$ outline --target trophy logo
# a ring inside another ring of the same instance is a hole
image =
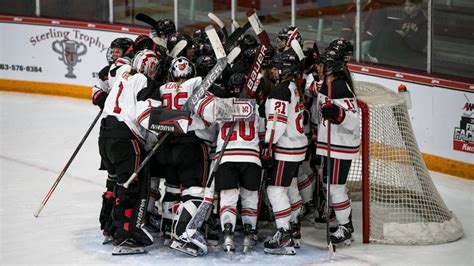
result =
[[[70,40],[57,40],[52,43],[52,47],[53,51],[61,55],[58,59],[63,62],[67,67],[67,72],[64,77],[71,78],[76,78],[76,75],[73,73],[74,67],[77,63],[81,62],[80,56],[84,55],[87,51],[87,48],[85,44],[76,41]]]

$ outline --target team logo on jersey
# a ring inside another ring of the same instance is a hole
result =
[[[454,131],[453,142],[453,149],[464,152],[474,153],[474,140],[473,136],[474,128],[474,103],[471,103],[465,94],[465,96],[467,101],[463,107],[464,112],[461,118],[459,127],[455,127]]]
[[[64,63],[67,67],[67,72],[64,77],[71,78],[76,78],[76,75],[73,73],[74,67],[77,63],[81,62],[80,56],[84,55],[87,51],[87,48],[85,44],[81,42],[82,43],[72,40],[57,40],[52,43],[52,50],[60,55],[58,59]]]

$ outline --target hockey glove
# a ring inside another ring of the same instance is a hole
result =
[[[341,124],[345,117],[345,111],[340,107],[339,106],[332,103],[326,103],[328,104],[323,104],[321,108],[321,112],[324,119],[327,120],[331,121],[331,123],[336,124]]]
[[[102,92],[98,92],[97,97],[96,95],[93,99],[93,104],[98,106],[101,110],[103,110],[106,99],[108,95],[107,93],[100,91]]]
[[[273,165],[274,158],[273,157],[273,152],[269,150],[269,143],[267,143],[263,141],[261,141],[260,144],[260,157],[262,165],[262,168],[267,169],[271,168]]]

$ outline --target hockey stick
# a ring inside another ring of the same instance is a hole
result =
[[[260,215],[261,206],[263,201],[264,190],[266,187],[267,180],[268,176],[268,169],[264,169],[264,171],[262,181],[260,185],[259,191],[259,195],[257,213],[257,222],[258,222]],[[274,113],[272,129],[270,136],[268,151],[269,154],[272,155],[273,149],[273,144],[275,132],[277,117]]]
[[[256,96],[255,93],[256,89],[257,89],[255,85],[257,80],[259,76],[263,61],[265,57],[265,53],[268,48],[270,44],[270,40],[268,35],[264,29],[259,18],[256,13],[254,9],[249,9],[247,13],[248,20],[260,41],[260,46],[258,47],[257,54],[252,64],[252,66],[246,81],[245,80],[244,89],[248,94],[252,98]]]
[[[234,47],[238,46],[238,42],[239,40],[242,36],[251,26],[249,22],[247,22],[243,27],[239,27],[235,29],[232,33],[227,39],[225,44],[224,45],[226,51],[232,50]]]
[[[211,12],[209,12],[208,15],[209,19],[216,23],[222,31],[224,33],[225,39],[226,41],[228,38],[228,32],[225,26],[225,25],[222,20],[213,13]]]
[[[330,238],[329,220],[330,206],[330,185],[332,177],[331,157],[331,120],[327,120],[328,125],[327,126],[327,177],[326,184],[327,182],[326,201],[327,216],[326,227],[326,233],[328,252],[328,257],[332,257],[335,252],[336,246],[332,242]],[[328,90],[328,98],[330,102],[332,98],[332,81],[327,82]]]
[[[211,69],[209,73],[195,91],[191,95],[186,102],[182,110],[193,110],[193,108],[199,100],[212,85],[222,73],[227,65],[232,62],[235,58],[240,52],[240,48],[236,47],[229,55],[229,57],[227,57],[223,47],[214,28],[211,25],[206,28],[206,33],[211,41],[211,45],[212,45],[217,58],[217,62],[215,66]],[[166,139],[171,133],[167,132],[153,147],[146,157],[142,162],[139,167],[129,178],[125,183],[118,185],[122,185],[126,188],[128,188],[132,181],[133,181],[137,178],[138,174],[148,162],[160,146]]]
[[[291,42],[291,47],[296,54],[297,54],[299,61],[303,61],[305,58],[305,56],[303,51],[299,43],[296,39],[293,39]]]
[[[157,21],[149,16],[143,13],[138,13],[135,17],[136,20],[143,22],[147,24],[156,31],[156,29]]]
[[[186,40],[180,40],[169,53],[168,55],[169,57],[176,58],[177,56],[187,45],[188,44]]]
[[[62,178],[64,176],[70,165],[79,151],[95,125],[99,119],[102,113],[101,109],[86,132],[84,136],[79,144],[76,148],[72,155],[61,172],[48,192],[41,203],[37,211],[35,212],[34,217],[38,217],[43,208],[46,204]]]

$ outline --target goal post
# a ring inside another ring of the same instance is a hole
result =
[[[412,128],[405,101],[403,97],[379,84],[367,82],[355,82],[355,92],[361,112],[361,152],[359,158],[353,161],[349,174],[347,185],[352,198],[362,198],[363,242],[395,244],[436,244],[454,241],[462,237],[463,233],[462,225],[454,214],[447,207],[433,183],[419,150]]]

